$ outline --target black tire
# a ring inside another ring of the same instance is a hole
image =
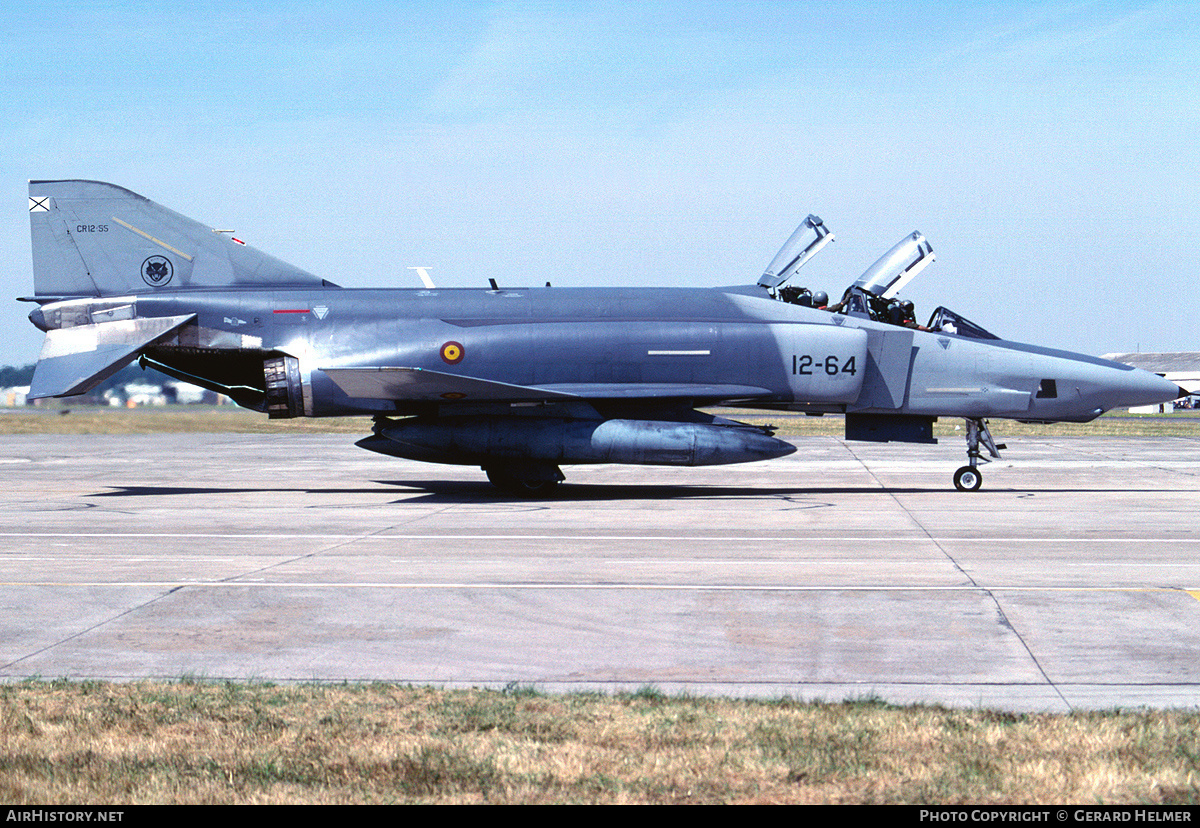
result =
[[[485,470],[489,481],[497,488],[506,493],[526,497],[543,497],[552,494],[558,486],[559,480],[523,478],[508,470],[500,468],[490,468]]]
[[[958,469],[954,474],[954,485],[960,491],[976,491],[980,489],[982,482],[982,474],[977,468],[969,466],[965,466]]]

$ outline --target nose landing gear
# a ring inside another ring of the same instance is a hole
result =
[[[972,466],[966,466],[958,468],[954,475],[954,484],[957,489],[961,491],[976,491],[981,487],[982,479],[982,473]]]
[[[963,491],[977,491],[982,485],[982,473],[978,468],[979,462],[988,463],[992,458],[1000,459],[999,450],[1007,448],[1005,444],[995,444],[986,421],[981,418],[966,418],[967,433],[966,435],[967,451],[969,465],[959,468],[954,474],[953,478],[956,489]],[[979,450],[981,443],[991,457],[984,457]]]

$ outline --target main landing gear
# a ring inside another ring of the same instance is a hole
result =
[[[483,468],[490,482],[504,493],[521,497],[530,498],[546,497],[553,493],[561,481],[565,478],[558,466],[551,463],[534,462],[506,465],[490,465]]]
[[[953,474],[954,486],[961,491],[976,491],[981,487],[982,474],[978,467],[979,462],[986,463],[1000,458],[999,450],[1007,448],[1005,444],[995,444],[986,421],[981,418],[966,418],[967,432],[966,437],[968,461],[969,465],[960,468]],[[986,448],[990,457],[984,457],[979,450],[981,444]]]

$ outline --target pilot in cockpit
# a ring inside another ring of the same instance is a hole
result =
[[[896,299],[888,307],[888,321],[894,324],[928,332],[930,329],[917,323],[915,319],[915,306],[911,300],[905,300]]]

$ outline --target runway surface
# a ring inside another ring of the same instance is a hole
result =
[[[347,435],[191,435],[5,437],[0,477],[0,678],[375,680],[454,686],[534,685],[545,690],[657,688],[665,692],[839,700],[852,697],[1031,710],[1200,705],[1200,463],[1200,441],[1190,438],[1068,438],[1011,440],[1004,459],[985,467],[983,491],[959,494],[949,478],[965,458],[961,440],[926,446],[849,443],[825,437],[797,438],[797,454],[767,463],[694,469],[614,466],[574,467],[555,500],[524,502],[497,493],[478,469],[408,463],[361,451]]]

